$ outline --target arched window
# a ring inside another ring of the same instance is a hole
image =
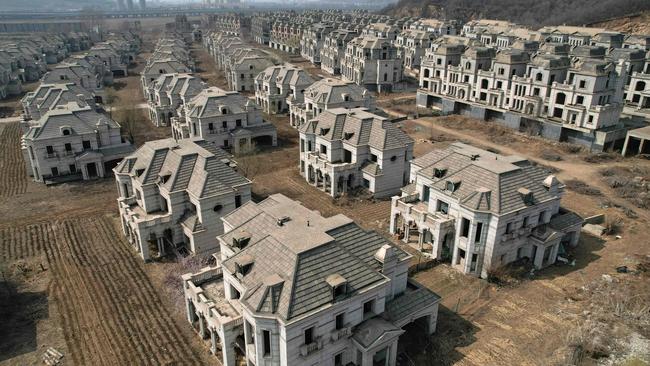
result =
[[[466,69],[470,69],[471,67],[471,63],[469,62],[467,62],[465,66]]]
[[[556,104],[564,104],[566,99],[566,95],[563,93],[557,93],[556,98]]]
[[[488,87],[488,81],[487,79],[483,79],[481,82],[481,88],[483,89],[487,89]]]

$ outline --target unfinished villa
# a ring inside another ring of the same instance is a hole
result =
[[[151,84],[149,89],[145,91],[147,103],[149,110],[149,116],[153,124],[158,127],[163,126],[171,126],[172,119],[178,116],[177,110],[197,95],[208,86],[200,79],[190,74],[183,74],[162,74]]]
[[[364,187],[376,197],[386,197],[397,193],[403,185],[408,182],[410,162],[413,157],[413,140],[387,119],[373,114],[362,108],[349,109],[336,108],[327,110],[303,125],[300,129],[300,174],[310,183],[334,197],[345,194],[358,187]]]
[[[255,93],[256,103],[261,106],[264,112],[272,114],[277,114],[289,112],[290,104],[299,103],[304,102],[304,91],[315,82],[310,75],[302,69],[290,64],[286,64],[279,66],[273,66],[266,69],[257,76],[255,80]]]
[[[408,278],[407,273],[411,256],[374,231],[366,231],[344,215],[325,217],[280,194],[275,194],[259,203],[250,202],[223,218],[226,232],[218,238],[220,249],[219,260],[215,266],[182,276],[188,319],[201,338],[209,342],[211,352],[227,366],[243,365],[397,365],[398,341],[408,337],[425,337],[435,332],[440,297]],[[403,328],[413,322],[421,326],[414,328]]]
[[[365,108],[373,112],[376,108],[376,102],[374,96],[366,89],[351,82],[347,82],[332,78],[324,78],[312,84],[304,90],[302,102],[297,98],[289,100],[290,116],[290,124],[294,127],[299,127],[308,121],[316,117],[321,113],[329,109],[340,108]]]
[[[95,111],[92,107],[71,102],[57,107],[48,111],[38,119],[25,122],[26,133],[22,136],[22,149],[27,171],[37,182],[52,183],[58,183],[76,180],[86,180],[105,177],[110,174],[111,169],[125,156],[133,151],[132,145],[121,136],[121,128],[119,124],[108,117]]]
[[[123,232],[137,253],[146,261],[162,256],[173,251],[183,254],[205,254],[219,250],[214,238],[223,233],[223,226],[219,219],[249,201],[251,196],[251,182],[236,172],[236,164],[228,153],[203,140],[184,140],[164,139],[147,142],[135,152],[127,157],[114,169],[118,190],[118,202]]]
[[[216,87],[211,87],[203,90],[189,102],[185,103],[177,118],[172,118],[172,134],[177,140],[198,137],[225,149],[231,150],[235,153],[246,152],[257,147],[277,146],[277,132],[274,125],[264,120],[260,108],[251,100],[235,91],[225,91]]]
[[[450,261],[453,267],[464,273],[486,278],[490,271],[513,262],[527,258],[538,269],[555,263],[559,254],[566,248],[577,246],[583,221],[578,215],[560,208],[564,186],[545,169],[517,156],[503,156],[461,143],[455,143],[446,148],[435,150],[412,161],[410,179],[412,183],[404,187],[401,196],[392,197],[390,228],[390,233],[399,235],[405,243],[433,258],[443,261]]]

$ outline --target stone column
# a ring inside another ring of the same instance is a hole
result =
[[[194,307],[192,302],[191,299],[187,298],[186,301],[186,307],[187,315],[187,319],[190,324],[193,324],[194,314]]]
[[[236,333],[231,329],[226,329],[224,326],[223,331],[223,336],[221,340],[222,345],[223,365],[226,366],[235,366],[236,360],[236,354],[234,345],[236,336]]]
[[[203,314],[199,314],[199,332],[201,339],[205,339],[206,337],[207,336],[206,331],[205,319]]]
[[[331,189],[331,193],[332,197],[336,197],[338,192],[337,191],[338,187],[337,186],[338,181],[335,175],[332,175],[330,179]]]
[[[210,350],[213,353],[211,354],[216,354],[217,350],[217,330],[213,328],[210,328],[211,347]]]

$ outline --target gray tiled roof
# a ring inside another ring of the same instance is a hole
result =
[[[170,191],[184,190],[198,198],[202,198],[232,192],[236,186],[251,184],[248,180],[235,171],[230,165],[232,157],[222,150],[203,140],[182,140],[165,139],[147,142],[134,153],[123,160],[115,169],[117,173],[126,174],[135,174],[135,178],[143,184],[156,184]],[[137,172],[142,169],[142,173],[138,175]]]
[[[87,106],[80,106],[75,103],[71,103],[50,111],[45,114],[36,122],[35,126],[31,127],[27,133],[26,137],[36,140],[55,138],[62,136],[61,127],[69,127],[71,134],[80,135],[95,134],[97,129],[97,124],[105,124],[112,128],[120,129],[120,127],[117,123],[106,116],[102,114],[98,113]]]
[[[422,287],[412,291],[406,291],[405,293],[389,302],[386,302],[385,311],[382,315],[382,317],[389,321],[397,323],[421,309],[439,302],[441,298],[438,295],[426,288]]]
[[[365,231],[347,217],[340,215],[327,218],[321,216],[318,212],[312,211],[282,195],[276,194],[257,204],[250,202],[222,219],[234,229],[220,237],[228,246],[242,230],[250,235],[249,245],[222,263],[232,273],[243,256],[248,256],[254,260],[251,270],[240,279],[247,289],[241,301],[255,311],[273,313],[286,320],[300,316],[333,302],[332,291],[325,278],[335,274],[344,277],[348,285],[348,294],[352,295],[364,288],[387,280],[379,271],[381,265],[373,256],[379,249],[390,242],[375,232]],[[399,259],[408,259],[410,255],[394,247]],[[280,225],[276,222],[286,214],[290,220]],[[280,279],[283,285],[277,284]]]
[[[309,134],[318,134],[322,138],[329,141],[342,141],[349,144],[357,146],[367,145],[380,150],[385,150],[403,148],[413,144],[413,140],[389,121],[384,118],[368,112],[365,108],[356,108],[352,109],[340,108],[335,108],[324,111],[317,117],[304,124],[301,128],[301,132]]]
[[[529,205],[518,190],[524,188],[533,193],[533,204],[554,199],[559,199],[559,196],[551,194],[543,182],[551,174],[547,169],[532,164],[528,161],[516,156],[503,156],[460,143],[454,143],[445,149],[433,151],[413,161],[413,165],[420,168],[418,175],[426,177],[433,181],[433,188],[451,197],[458,199],[461,204],[473,210],[483,211],[501,214],[525,208]],[[449,181],[458,183],[456,190],[452,192],[446,189]],[[435,177],[434,170],[440,170],[445,171],[443,177]]]

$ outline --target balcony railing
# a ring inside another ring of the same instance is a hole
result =
[[[312,343],[300,346],[300,352],[301,356],[305,357],[313,353],[322,348],[323,343],[320,338],[316,338]]]
[[[340,329],[333,330],[330,335],[332,341],[337,341],[340,339],[346,338],[352,335],[352,327],[348,326],[345,327]]]

